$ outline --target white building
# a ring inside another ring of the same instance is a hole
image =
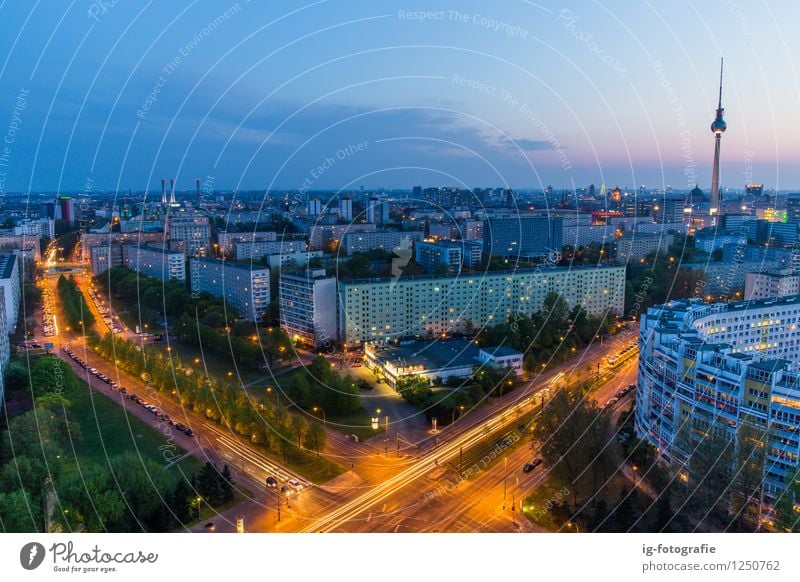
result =
[[[7,335],[13,333],[16,329],[19,312],[20,298],[21,292],[19,262],[16,254],[8,252],[0,253],[0,287],[3,291],[3,300],[5,315],[5,326],[4,330]]]
[[[270,268],[255,268],[247,264],[211,258],[190,258],[190,269],[191,288],[193,293],[207,292],[214,296],[222,298],[246,320],[260,321],[268,310],[270,299]]]
[[[96,245],[90,248],[90,262],[92,273],[95,277],[113,267],[123,265],[123,250],[121,244],[113,243],[112,244]]]
[[[306,240],[296,240],[294,241],[273,241],[251,242],[238,242],[234,243],[234,253],[235,259],[239,261],[246,260],[261,260],[265,255],[288,254],[294,254],[304,252],[308,246]]]
[[[738,448],[741,426],[753,429],[749,434],[759,434],[765,457],[763,464],[763,495],[754,509],[759,512],[774,503],[786,486],[795,479],[800,457],[800,376],[798,366],[800,359],[800,295],[785,298],[705,305],[700,299],[680,300],[649,308],[641,320],[639,344],[639,368],[635,418],[636,433],[656,447],[659,455],[665,462],[687,465],[702,435],[711,432],[731,441],[734,451]]]
[[[469,333],[484,326],[504,323],[515,314],[531,314],[538,311],[549,292],[560,293],[570,307],[580,304],[590,316],[622,315],[624,306],[625,266],[603,266],[560,268],[531,268],[508,271],[491,271],[474,274],[388,277],[339,282],[340,338],[347,343],[375,342],[449,334]]]
[[[391,252],[397,247],[411,249],[415,241],[423,240],[424,235],[423,231],[402,231],[392,230],[390,231],[358,232],[351,232],[344,235],[343,244],[344,254],[349,255],[370,250],[379,249]]]
[[[210,255],[210,239],[211,233],[209,220],[207,216],[195,214],[189,214],[185,215],[175,215],[170,217],[168,223],[168,240],[173,241],[185,241],[187,255],[197,257],[202,257]]]
[[[766,299],[773,297],[783,297],[800,294],[800,273],[789,269],[776,269],[760,273],[756,272],[750,272],[745,274],[745,288],[744,299],[749,300],[755,300]]]
[[[173,280],[186,281],[186,255],[182,252],[156,247],[127,244],[123,246],[123,262],[126,267],[145,275],[158,278],[165,281]]]
[[[221,252],[227,256],[233,254],[235,249],[235,244],[241,242],[254,242],[277,241],[277,233],[273,231],[250,231],[248,232],[235,232],[237,233],[221,232],[218,235],[218,242]]]
[[[35,220],[24,220],[22,221],[14,227],[14,234],[19,235],[45,237],[52,239],[55,238],[55,223],[54,219],[42,218]]]
[[[280,327],[295,341],[315,347],[336,343],[338,339],[336,297],[336,278],[326,276],[324,268],[299,274],[281,273],[279,287]]]
[[[665,251],[673,243],[674,237],[670,234],[655,234],[637,233],[633,233],[624,235],[616,240],[616,259],[620,262],[638,261],[655,252]]]

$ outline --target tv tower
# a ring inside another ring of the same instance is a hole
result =
[[[710,127],[715,137],[715,144],[711,191],[710,210],[710,214],[712,218],[712,222],[716,224],[715,216],[719,213],[720,207],[719,180],[720,147],[722,134],[726,131],[727,125],[723,118],[724,110],[721,103],[722,88],[723,61],[721,58],[719,94],[718,107],[716,111],[716,117]]]

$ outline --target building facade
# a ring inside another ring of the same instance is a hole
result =
[[[243,319],[251,321],[261,321],[268,310],[270,299],[270,268],[255,268],[247,264],[211,258],[190,258],[190,276],[192,293],[206,292],[214,296],[223,298],[228,305],[237,311]]]
[[[269,255],[284,254],[289,255],[304,252],[308,246],[306,240],[295,240],[293,241],[272,241],[250,242],[238,242],[234,243],[234,256],[237,261],[246,260],[261,260],[264,256]]]
[[[168,239],[171,241],[185,241],[187,255],[195,257],[204,257],[210,255],[210,245],[211,231],[208,217],[203,215],[189,214],[191,215],[178,215],[170,217],[168,223],[169,227],[168,232]]]
[[[92,274],[96,276],[113,267],[123,265],[123,250],[121,244],[113,243],[114,244],[96,245],[90,248],[90,263]]]
[[[282,273],[280,277],[279,294],[280,326],[294,341],[316,348],[328,344],[332,344],[338,342],[336,278],[326,276],[324,268],[297,274]]]
[[[251,231],[249,232],[239,232],[235,233],[223,232],[218,232],[218,242],[220,250],[226,256],[233,254],[235,249],[235,244],[241,242],[254,242],[277,241],[277,233],[273,231]]]
[[[392,230],[388,231],[360,232],[353,232],[345,234],[343,240],[343,246],[344,254],[349,255],[356,253],[379,249],[391,252],[396,248],[412,248],[414,242],[424,239],[424,233],[421,231],[405,231]]]
[[[339,323],[341,340],[350,344],[453,334],[469,334],[484,326],[504,323],[515,314],[531,314],[538,311],[548,293],[555,292],[563,296],[569,306],[580,305],[592,316],[624,313],[625,266],[602,266],[561,268],[533,268],[470,274],[368,279],[339,282]]]
[[[746,273],[745,280],[745,288],[744,299],[749,300],[755,299],[756,300],[766,299],[774,297],[783,297],[800,294],[800,273],[791,269],[778,269],[768,271],[761,273],[756,272],[752,273]]]
[[[14,253],[8,252],[4,252],[0,254],[0,287],[3,291],[3,300],[5,316],[5,326],[4,331],[8,334],[13,333],[16,329],[19,310],[21,291],[21,282],[20,267],[18,256]]]
[[[539,215],[499,215],[489,217],[484,221],[483,231],[484,253],[510,258],[533,256],[546,256],[554,252],[560,252],[563,245],[563,231],[562,218],[557,216]]]
[[[186,281],[186,255],[182,252],[173,251],[165,248],[125,244],[123,248],[123,262],[126,267],[145,275],[158,278],[165,281],[172,280]]]
[[[800,355],[800,295],[780,299],[708,305],[699,300],[681,300],[650,308],[641,319],[635,421],[636,433],[653,444],[664,461],[686,465],[696,445],[704,435],[713,432],[738,446],[742,427],[749,427],[760,434],[765,453],[763,476],[763,501],[770,506],[797,471],[800,452],[800,379],[797,372]]]

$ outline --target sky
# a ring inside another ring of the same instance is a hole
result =
[[[709,188],[714,139],[709,129],[717,104],[720,57],[725,57],[723,101],[728,129],[722,140],[722,186],[736,189],[752,181],[777,189],[800,188],[800,135],[794,129],[800,95],[798,13],[792,1],[533,2],[528,0],[448,1],[319,0],[315,2],[68,0],[0,2],[0,194],[33,191],[125,192],[160,189],[161,177],[175,177],[178,189],[192,189],[196,177],[217,190],[407,188],[417,184],[467,187],[566,188],[598,184],[656,188]]]

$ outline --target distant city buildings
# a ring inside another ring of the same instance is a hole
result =
[[[268,310],[270,299],[270,268],[258,268],[247,264],[212,258],[190,258],[190,285],[193,293],[205,292],[217,297],[220,297],[244,319],[251,321],[261,321]]]

